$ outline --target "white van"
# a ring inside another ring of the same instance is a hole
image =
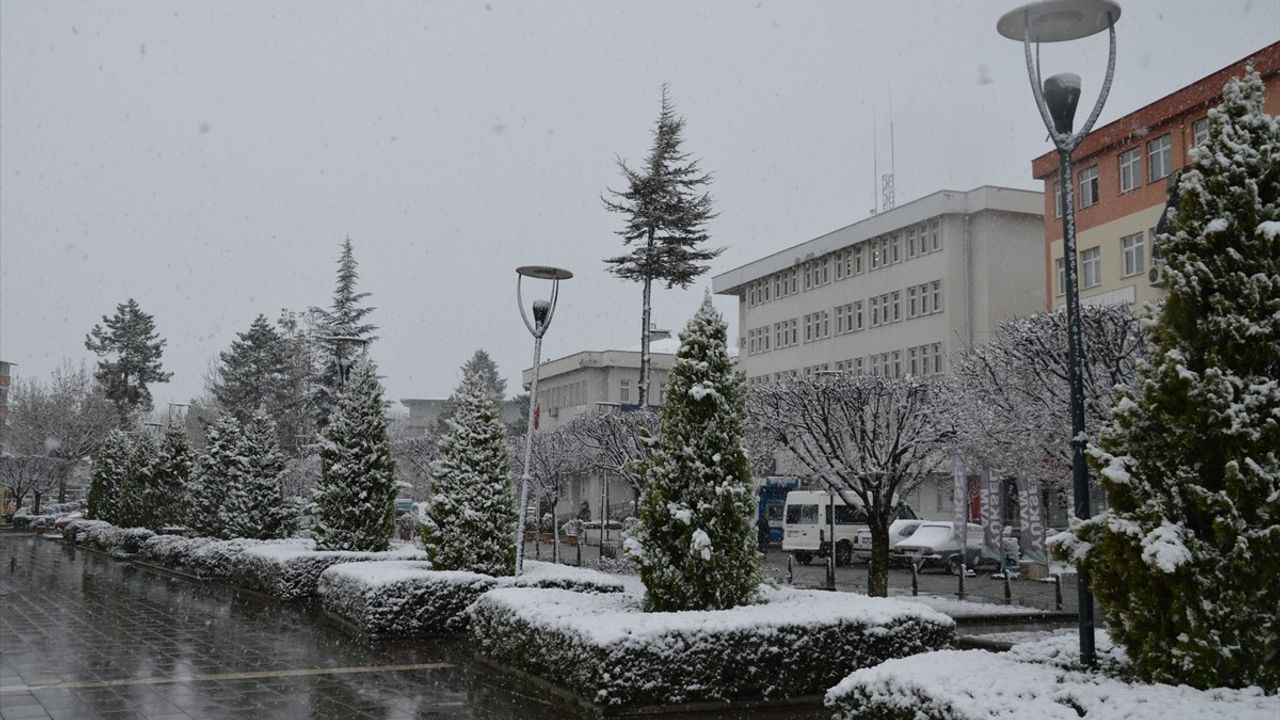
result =
[[[825,491],[796,490],[787,493],[784,517],[783,551],[790,552],[801,564],[807,564],[815,557],[827,557],[832,544],[828,535],[831,520],[830,511],[834,504],[834,539],[837,565],[846,565],[852,562],[855,538],[859,530],[867,529],[866,516],[860,503],[853,505],[846,504],[839,494],[832,495]],[[910,519],[916,517],[908,506],[901,504],[894,518]]]

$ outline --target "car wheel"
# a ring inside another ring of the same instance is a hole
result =
[[[837,566],[847,566],[851,564],[852,560],[852,545],[848,540],[838,542],[836,546],[836,562]]]
[[[803,565],[809,565],[813,557],[811,553],[803,551],[797,551],[792,554],[796,561]]]
[[[963,562],[961,556],[957,554],[950,557],[946,562],[946,566],[948,573],[954,576],[959,576],[961,572]]]

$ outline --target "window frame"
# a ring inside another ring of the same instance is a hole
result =
[[[1134,147],[1124,152],[1119,155],[1119,192],[1122,194],[1133,191],[1142,186],[1142,155],[1141,148]],[[1128,177],[1129,183],[1125,184]]]
[[[1131,277],[1139,275],[1146,271],[1145,232],[1134,233],[1120,237],[1122,260],[1122,277]]]
[[[1081,251],[1080,256],[1080,271],[1081,289],[1091,289],[1102,285],[1101,246],[1094,246]],[[1093,283],[1090,282],[1090,275],[1092,269]]]
[[[1164,179],[1172,173],[1172,141],[1171,134],[1167,133],[1147,142],[1148,183],[1153,183]],[[1157,163],[1153,161],[1158,152],[1161,158],[1160,167],[1162,174],[1156,176],[1155,172]],[[1160,147],[1156,146],[1161,143]]]
[[[1085,209],[1100,203],[1099,193],[1100,189],[1098,166],[1094,165],[1079,171],[1078,176],[1080,200],[1080,209]],[[1090,192],[1086,192],[1087,186]]]

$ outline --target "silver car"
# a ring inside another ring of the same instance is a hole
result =
[[[917,519],[900,519],[892,522],[889,529],[889,544],[891,549],[897,544],[914,533],[925,521]],[[871,532],[867,527],[858,531],[853,541],[853,556],[860,561],[866,561],[870,559],[872,548]]]
[[[894,544],[890,550],[890,559],[906,563],[919,562],[922,567],[943,567],[953,574],[959,574],[961,563],[961,547],[950,522],[925,522],[920,524],[910,536]],[[964,554],[966,564],[970,569],[982,564],[995,564],[983,555],[983,529],[981,525],[970,523],[968,527],[968,542]]]

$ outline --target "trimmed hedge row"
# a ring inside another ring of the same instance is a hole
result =
[[[594,570],[530,561],[526,561],[525,574],[514,577],[497,577],[467,572],[432,570],[429,562],[384,561],[334,565],[322,573],[317,593],[328,611],[352,624],[363,634],[371,636],[411,636],[465,631],[469,622],[468,609],[484,593],[496,587],[526,587],[557,588],[589,593],[617,593],[623,590],[620,580]]]
[[[332,565],[383,560],[426,560],[426,553],[411,546],[382,552],[326,551],[315,550],[310,541],[300,541],[292,544],[264,545],[246,549],[233,564],[230,580],[235,585],[269,595],[284,601],[302,599],[316,594],[321,574]]]
[[[146,541],[155,536],[154,532],[144,528],[120,528],[104,521],[78,519],[68,524],[63,531],[64,540],[76,545],[81,545],[112,554],[136,554]]]
[[[886,660],[945,647],[954,639],[954,621],[919,604],[839,593],[771,589],[762,587],[762,603],[723,611],[660,613],[641,613],[638,598],[624,595],[587,595],[558,590],[496,589],[480,597],[471,610],[471,635],[482,655],[565,688],[589,702],[605,706],[637,706],[741,699],[777,699],[819,695],[855,668],[872,666]]]

